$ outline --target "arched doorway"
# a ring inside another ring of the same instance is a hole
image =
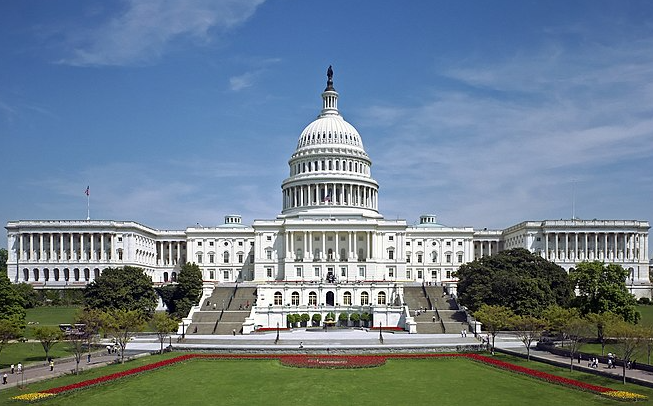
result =
[[[326,305],[329,306],[334,306],[335,304],[335,296],[333,292],[332,291],[328,291],[326,294]]]

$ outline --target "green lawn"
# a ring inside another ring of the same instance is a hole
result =
[[[47,307],[39,307],[28,309],[26,311],[26,321],[27,325],[25,331],[25,337],[29,339],[33,339],[33,331],[36,326],[57,326],[63,323],[73,323],[77,312],[82,308],[78,307],[61,307],[49,306]]]
[[[641,318],[640,323],[643,325],[649,326],[653,326],[653,305],[638,305],[637,308],[641,315]]]
[[[348,370],[301,369],[282,366],[277,360],[193,360],[88,389],[77,391],[40,403],[44,405],[135,405],[139,404],[222,405],[335,405],[346,404],[393,405],[410,404],[411,406],[440,404],[453,405],[467,405],[477,403],[493,405],[616,405],[621,403],[592,394],[547,383],[526,376],[508,372],[465,359],[426,359],[422,360],[388,360],[386,365],[376,368]],[[593,383],[653,396],[653,390],[627,385],[591,375],[576,373],[571,376],[575,379],[588,379]],[[68,384],[77,379],[89,379],[101,372],[96,370],[80,378],[69,376],[48,382],[32,384],[25,392],[34,392],[44,388]],[[103,368],[103,373],[108,374],[122,368],[132,368],[146,361],[141,358],[126,365]],[[528,367],[542,367],[549,372],[564,375],[565,369],[529,362]],[[19,392],[16,388],[0,392],[0,404]],[[148,357],[147,362],[155,362],[160,357]],[[510,358],[517,363],[527,362]]]

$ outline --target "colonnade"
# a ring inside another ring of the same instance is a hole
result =
[[[17,248],[18,260],[33,262],[58,261],[93,261],[106,262],[116,259],[116,238],[114,234],[108,233],[20,233],[14,237],[18,239]]]
[[[185,258],[185,254],[182,254],[182,251],[185,251],[185,242],[181,241],[156,241],[156,257],[157,265],[176,265],[181,262],[183,262],[181,258]]]
[[[544,252],[547,259],[554,261],[581,261],[585,260],[624,261],[636,262],[646,260],[646,254],[648,250],[648,235],[644,233],[628,232],[597,232],[593,233],[573,232],[544,232]]]
[[[378,204],[378,191],[375,187],[343,183],[327,183],[323,184],[313,184],[290,186],[283,190],[283,206],[284,210],[298,207],[328,205],[346,206],[355,207],[362,207],[377,210]]]
[[[286,258],[290,258],[299,261],[305,260],[310,261],[357,261],[362,262],[373,258],[374,248],[377,246],[376,241],[378,237],[376,232],[370,231],[288,231],[285,235]],[[333,237],[333,241],[327,241],[327,237]],[[363,241],[357,241],[360,236]],[[320,241],[315,243],[317,237]],[[341,241],[341,237],[344,237],[344,241]]]

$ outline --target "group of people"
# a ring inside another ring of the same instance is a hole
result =
[[[18,363],[17,365],[11,364],[10,367],[10,371],[12,375],[16,373],[21,374],[23,371],[23,367],[22,363]],[[2,385],[6,385],[8,381],[8,374],[5,372],[2,377]]]

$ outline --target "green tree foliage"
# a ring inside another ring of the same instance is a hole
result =
[[[492,305],[504,305],[510,307],[516,314],[525,315],[538,315],[547,307],[554,304],[564,307],[569,305],[573,297],[573,288],[564,269],[522,248],[499,252],[495,255],[483,257],[461,266],[457,273],[459,280],[457,289],[459,298],[459,303],[467,307],[473,312],[479,309],[483,304]]]
[[[567,338],[569,342],[570,360],[570,370],[573,371],[573,362],[582,342],[593,335],[593,331],[592,324],[587,320],[577,316],[569,319],[562,327],[562,332]]]
[[[491,351],[494,351],[495,338],[499,331],[510,328],[515,315],[511,308],[499,305],[490,305],[482,304],[478,310],[474,312],[474,316],[482,325],[483,329],[487,331],[491,336]]]
[[[49,358],[49,353],[53,346],[63,339],[63,335],[61,331],[58,327],[48,326],[40,326],[35,328],[34,335],[38,341],[39,340],[45,352],[46,360]]]
[[[527,360],[530,361],[530,349],[533,342],[540,339],[544,330],[547,326],[547,322],[545,319],[536,317],[529,315],[525,315],[523,316],[515,316],[510,322],[512,328],[516,331],[519,338],[525,346],[527,351]]]
[[[118,309],[105,312],[103,318],[103,325],[105,329],[114,339],[120,348],[121,361],[124,365],[124,358],[126,346],[131,339],[133,334],[142,330],[145,324],[145,320],[141,311],[137,310],[130,310]]]
[[[578,288],[579,294],[574,301],[574,306],[578,308],[582,314],[612,312],[622,317],[625,321],[637,323],[640,316],[636,309],[636,301],[634,296],[628,292],[625,282],[629,272],[616,264],[605,264],[599,261],[581,263],[569,274],[573,284]]]
[[[562,334],[564,327],[568,321],[573,318],[579,318],[580,316],[578,309],[574,308],[564,308],[560,306],[556,305],[552,305],[543,310],[542,316],[547,322],[547,326],[550,332],[558,334]]]
[[[0,319],[4,320],[8,320],[15,324],[20,329],[24,328],[26,314],[24,306],[24,300],[17,292],[7,276],[6,272],[0,272]]]
[[[142,268],[132,267],[127,266],[123,268],[108,268],[103,271],[99,277],[85,288],[84,295],[86,307],[106,311],[119,310],[136,310],[147,316],[152,315],[157,303],[157,297],[152,285],[151,277],[147,276]]]
[[[173,332],[177,330],[178,325],[178,321],[166,313],[164,312],[156,312],[152,319],[152,325],[155,331],[160,342],[160,353],[163,354],[163,347],[165,339]]]
[[[17,323],[13,320],[4,319],[0,319],[0,354],[3,349],[9,345],[10,340],[18,338],[21,334],[21,329]]]
[[[628,362],[632,360],[632,357],[636,350],[644,345],[647,339],[647,331],[640,326],[634,325],[625,321],[620,321],[609,326],[606,332],[609,336],[617,341],[617,353],[622,361],[622,375],[623,383],[626,384],[626,366]]]
[[[20,283],[18,284],[14,284],[12,285],[15,291],[20,295],[23,300],[23,304],[25,308],[33,308],[42,304],[43,302],[40,297],[38,293],[31,284],[25,283]]]
[[[312,319],[311,317],[312,322],[315,326],[319,326],[320,323],[322,318],[321,314],[317,313],[315,313],[314,315],[313,313]]]
[[[619,323],[623,321],[622,317],[618,315],[608,311],[603,313],[591,313],[586,315],[585,318],[591,323],[595,330],[597,339],[601,344],[601,354],[604,355],[605,347],[607,339],[606,333],[610,328],[610,327]]]
[[[202,293],[202,275],[199,266],[194,263],[188,263],[183,265],[177,279],[177,283],[175,291],[173,295],[173,305],[174,309],[171,313],[179,318],[185,317],[189,314],[191,307],[198,304]]]
[[[8,251],[4,248],[0,248],[0,273],[6,273],[7,271]]]

